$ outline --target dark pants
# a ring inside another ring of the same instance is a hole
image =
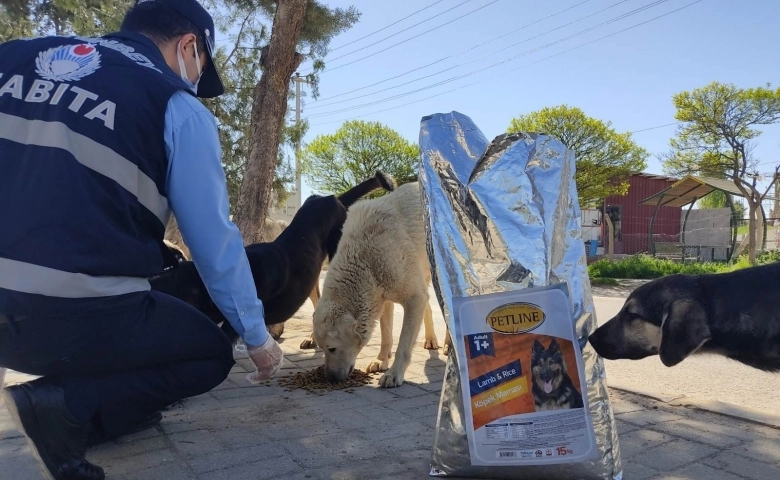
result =
[[[107,308],[99,307],[65,315],[55,312],[44,315],[27,316],[19,315],[0,317],[0,366],[28,374],[42,376],[63,388],[67,405],[76,418],[83,420],[91,419],[99,431],[110,436],[121,434],[145,417],[181,399],[205,393],[217,386],[225,379],[234,363],[231,343],[222,331],[206,316],[182,301],[158,292],[135,294],[121,303],[121,309],[115,303]]]

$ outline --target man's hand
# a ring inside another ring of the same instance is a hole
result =
[[[246,352],[256,367],[256,371],[247,375],[247,379],[251,384],[256,384],[272,378],[282,365],[284,356],[282,351],[277,342],[269,335],[267,340],[263,345],[252,347],[247,346]]]

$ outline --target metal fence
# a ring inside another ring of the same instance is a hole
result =
[[[675,225],[664,225],[662,220],[654,230],[666,233],[655,233],[650,237],[649,232],[628,233],[622,228],[615,232],[614,253],[619,256],[654,253],[658,256],[677,259],[688,262],[727,261],[730,257],[735,244],[739,254],[744,254],[748,249],[739,247],[747,237],[748,220],[734,217],[728,212],[718,217],[714,216],[716,212],[703,210],[699,213],[693,209],[686,224],[685,232],[680,231],[682,223]],[[771,251],[780,249],[780,217],[766,219],[766,241],[758,246],[758,251]],[[589,238],[585,240],[598,242],[598,253],[602,255],[608,253],[608,245],[600,236],[596,238]],[[735,229],[736,227],[736,243],[732,244]],[[597,250],[589,248],[589,254],[591,255]]]

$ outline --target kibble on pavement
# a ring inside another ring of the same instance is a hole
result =
[[[297,373],[277,380],[278,385],[284,387],[286,391],[291,391],[297,389],[304,389],[311,393],[322,395],[324,391],[340,390],[344,390],[349,393],[354,392],[354,388],[371,384],[374,380],[376,374],[368,373],[355,368],[346,380],[339,382],[332,382],[327,379],[325,372],[324,366],[319,366],[311,370]]]

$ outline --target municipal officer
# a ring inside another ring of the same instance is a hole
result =
[[[99,38],[55,37],[13,40],[0,46],[0,366],[42,377],[4,390],[3,399],[19,429],[27,436],[44,469],[56,479],[104,479],[103,469],[85,460],[86,442],[114,437],[156,423],[161,409],[179,400],[207,392],[224,381],[234,363],[230,341],[205,315],[179,300],[151,291],[147,279],[175,261],[162,242],[167,221],[172,211],[211,296],[245,342],[257,369],[248,376],[252,382],[272,377],[282,362],[282,351],[265,329],[263,306],[258,300],[241,236],[228,216],[228,198],[215,119],[196,97],[213,98],[223,94],[223,85],[213,62],[215,36],[213,19],[196,0],[139,0],[124,18],[120,32]]]

